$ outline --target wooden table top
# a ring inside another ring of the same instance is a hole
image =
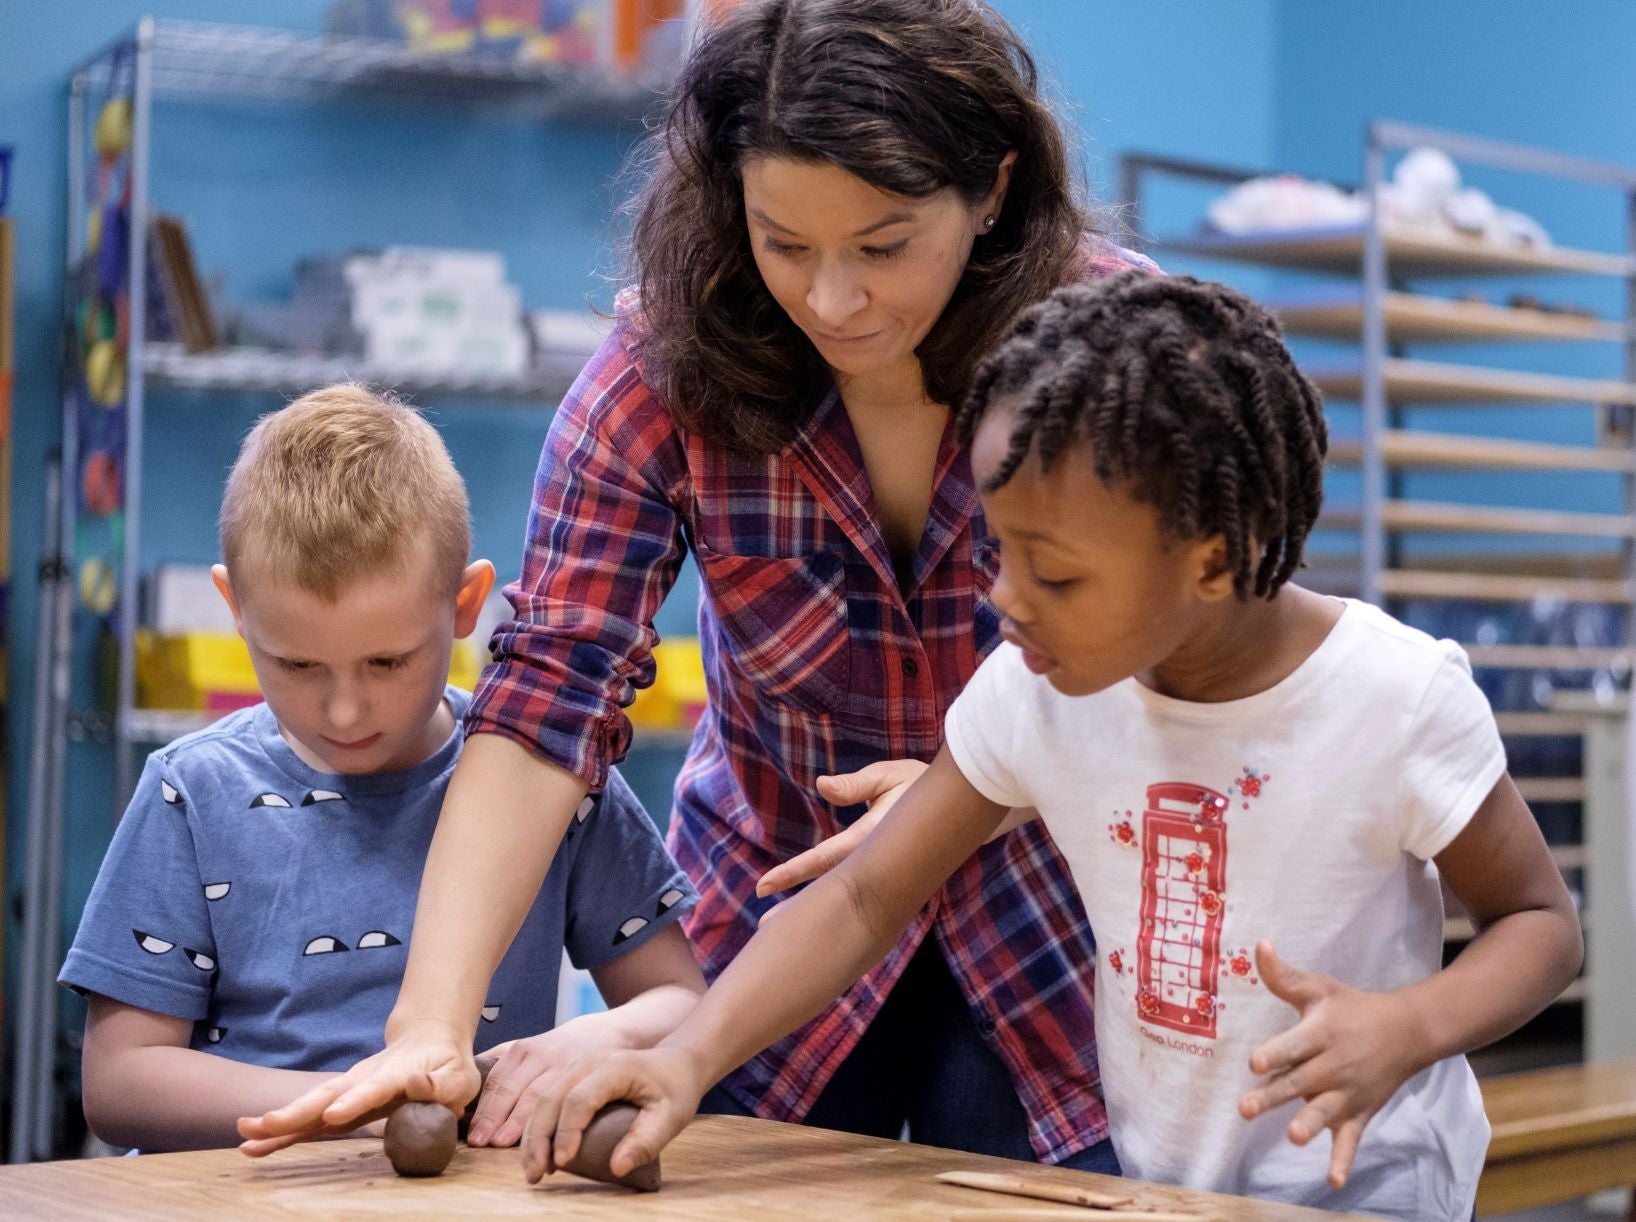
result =
[[[1493,1133],[1487,1158],[1492,1162],[1535,1153],[1541,1150],[1620,1140],[1636,1140],[1636,1060],[1600,1063],[1496,1077],[1481,1083],[1485,1106]]]
[[[0,1218],[219,1220],[224,1219],[524,1217],[579,1220],[660,1218],[707,1222],[729,1219],[966,1219],[984,1222],[1057,1218],[1096,1222],[1100,1211],[1011,1197],[935,1183],[936,1173],[955,1170],[1000,1172],[1131,1195],[1138,1207],[1230,1222],[1332,1222],[1337,1215],[1291,1206],[1166,1187],[836,1132],[741,1118],[699,1117],[663,1154],[664,1187],[656,1194],[639,1194],[560,1173],[531,1188],[523,1179],[518,1151],[459,1148],[449,1169],[440,1178],[412,1180],[394,1177],[377,1140],[352,1139],[300,1145],[255,1162],[233,1149],[57,1162],[0,1168]]]

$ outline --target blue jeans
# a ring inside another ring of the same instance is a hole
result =
[[[804,1123],[896,1140],[907,1125],[909,1140],[933,1146],[1028,1161],[1037,1161],[1029,1141],[1027,1117],[1003,1060],[985,1043],[956,980],[937,947],[934,933],[927,936],[875,1019],[819,1097]],[[1121,1171],[1111,1141],[1105,1140],[1068,1157],[1059,1165],[1117,1176]],[[700,1112],[749,1116],[755,1113],[719,1083],[702,1100]]]

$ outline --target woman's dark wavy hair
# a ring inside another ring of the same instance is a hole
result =
[[[927,393],[934,402],[957,403],[981,355],[995,344],[1017,313],[1061,283],[1090,224],[1074,189],[1062,132],[1037,93],[1037,67],[1023,42],[983,0],[748,0],[700,38],[681,73],[665,124],[649,141],[647,182],[638,198],[630,251],[642,298],[639,348],[648,378],[682,428],[735,449],[771,453],[789,443],[833,383],[819,354],[769,293],[755,265],[746,227],[740,170],[748,156],[764,155],[833,164],[884,191],[919,199],[951,187],[973,204],[989,193],[1006,152],[1018,152],[1009,188],[993,229],[979,238],[950,302],[918,350]]]

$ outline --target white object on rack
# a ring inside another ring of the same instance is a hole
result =
[[[503,257],[492,252],[393,247],[376,254],[354,255],[346,260],[342,273],[351,293],[351,323],[364,339],[367,361],[414,370],[462,370],[504,375],[520,375],[529,365],[529,338],[522,319],[521,290],[506,281]]]
[[[1286,174],[1252,179],[1231,189],[1208,206],[1208,217],[1213,227],[1222,233],[1239,234],[1271,229],[1280,230],[1313,228],[1361,223],[1365,218],[1367,210],[1362,200],[1329,184]]]
[[[211,566],[170,563],[157,566],[147,578],[143,622],[160,635],[171,636],[194,632],[234,633],[236,629],[231,611],[213,584]]]

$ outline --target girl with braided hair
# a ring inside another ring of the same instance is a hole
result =
[[[779,909],[675,1033],[652,1050],[609,1057],[566,1097],[557,1133],[556,1159],[572,1156],[579,1129],[603,1101],[629,1097],[645,1109],[613,1161],[635,1166],[675,1134],[718,1072],[812,1015],[883,954],[942,880],[1021,808],[1034,808],[1071,868],[1097,937],[1096,1039],[1114,1143],[1128,1175],[1397,1219],[1468,1219],[1489,1133],[1465,1051],[1504,1035],[1541,1010],[1577,973],[1583,945],[1571,898],[1507,769],[1494,719],[1462,653],[1363,603],[1322,596],[1290,583],[1318,511],[1326,437],[1318,394],[1296,368],[1271,317],[1232,289],[1193,280],[1128,274],[1059,289],[1025,313],[978,371],[958,419],[1002,560],[993,593],[1004,639],[949,710],[945,748],[849,857]],[[1440,877],[1473,917],[1479,935],[1444,969]]]

